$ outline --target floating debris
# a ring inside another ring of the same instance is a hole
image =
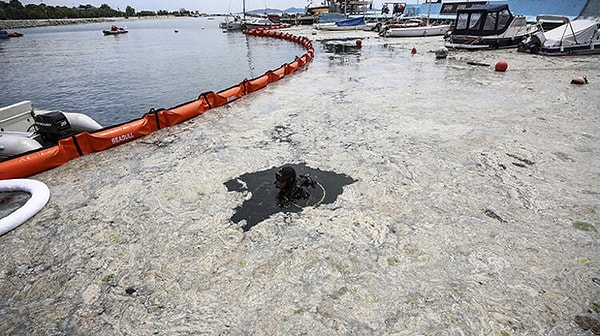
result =
[[[572,79],[570,83],[573,84],[583,85],[584,84],[588,84],[588,80],[587,77],[576,77]]]
[[[596,232],[597,230],[594,225],[591,224],[586,222],[578,221],[576,221],[571,225],[575,228],[582,231],[592,231]]]
[[[485,66],[490,66],[490,64],[477,62],[472,61],[468,61],[467,63],[468,65]]]
[[[502,223],[506,223],[506,220],[505,220],[498,215],[493,211],[488,209],[485,209],[484,212],[485,215],[493,219],[495,219]]]
[[[600,320],[590,317],[577,315],[579,316],[575,316],[575,321],[578,326],[582,329],[586,331],[590,331],[596,335],[600,335]]]
[[[532,165],[536,164],[534,162],[524,158],[518,156],[513,154],[507,153],[508,156],[518,160],[523,163],[528,165]],[[524,165],[519,163],[512,163],[515,165],[519,166],[524,167]]]
[[[436,59],[445,59],[448,55],[448,49],[445,48],[441,48],[435,51]]]

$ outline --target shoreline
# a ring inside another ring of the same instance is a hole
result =
[[[40,27],[83,24],[93,23],[110,22],[132,20],[142,20],[162,18],[170,18],[175,16],[160,16],[158,17],[155,16],[151,17],[131,17],[127,18],[121,17],[87,18],[52,19],[36,20],[0,20],[0,30]]]

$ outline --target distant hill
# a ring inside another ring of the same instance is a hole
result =
[[[258,15],[267,13],[270,14],[280,14],[285,13],[289,14],[304,13],[305,9],[304,8],[290,7],[290,8],[283,10],[271,8],[261,9],[256,9],[248,11],[246,11],[247,14],[251,14]]]

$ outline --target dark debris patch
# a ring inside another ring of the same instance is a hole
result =
[[[590,331],[595,335],[600,335],[600,320],[592,317],[579,315],[575,317],[575,321],[578,326],[582,329],[586,331]]]
[[[502,223],[506,223],[507,221],[502,218],[493,211],[489,209],[485,209],[484,212],[485,215],[490,218],[495,219]]]
[[[520,157],[520,156],[508,153],[507,154],[508,156],[519,161],[520,162],[512,162],[513,165],[524,168],[528,165],[533,165],[536,163],[532,161],[525,158]]]
[[[231,219],[234,223],[238,223],[245,219],[246,223],[242,227],[244,232],[249,230],[254,226],[278,212],[301,212],[303,207],[316,205],[333,203],[342,192],[344,186],[352,184],[356,181],[348,175],[325,171],[308,167],[305,163],[300,164],[288,164],[293,167],[298,175],[308,175],[319,185],[311,191],[311,197],[307,200],[295,206],[291,206],[287,208],[280,208],[277,204],[277,195],[279,191],[274,184],[275,178],[275,174],[280,167],[274,167],[270,169],[251,173],[247,173],[224,183],[228,191],[245,192],[249,192],[253,195],[239,206],[234,209],[235,212]]]

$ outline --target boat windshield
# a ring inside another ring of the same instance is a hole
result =
[[[460,13],[459,15],[458,13],[455,29],[458,30],[465,30],[467,27],[469,17],[469,13]]]
[[[480,21],[482,16],[481,13],[472,13],[470,17],[468,28],[471,29],[478,29],[480,26]]]
[[[510,23],[512,19],[512,15],[508,9],[503,9],[499,14],[498,30],[502,30],[503,31],[507,28]]]
[[[452,35],[473,35],[484,36],[500,34],[506,30],[512,21],[513,16],[509,10],[507,5],[487,5],[483,6],[476,6],[458,11],[455,28]]]

